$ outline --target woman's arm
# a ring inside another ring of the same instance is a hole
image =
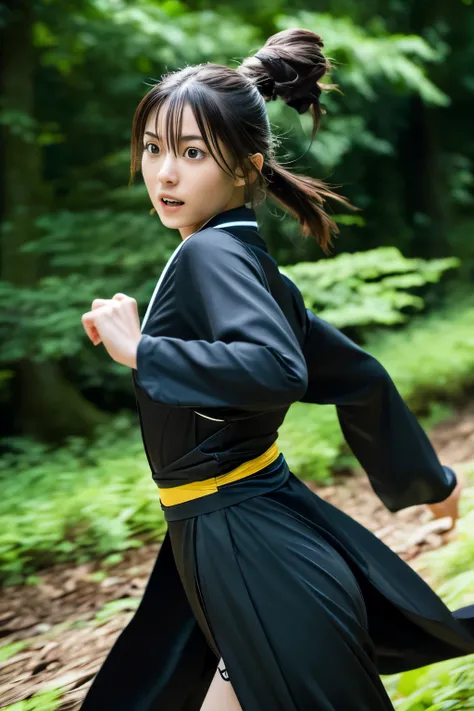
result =
[[[366,472],[375,492],[389,510],[393,512],[414,505],[444,501],[456,487],[457,479],[453,470],[441,464],[426,434],[401,397],[387,371],[377,360],[336,329],[307,309],[308,331],[304,350],[308,371],[308,388],[302,402],[336,405],[338,417],[343,434],[352,451]]]
[[[278,304],[266,288],[257,260],[242,243],[227,233],[216,229],[209,229],[192,236],[180,250],[173,278],[179,316],[200,338],[195,340],[143,335],[137,349],[137,380],[153,400],[170,405],[200,408],[231,407],[254,411],[282,408],[302,398],[307,388],[307,373],[305,360],[295,336]]]

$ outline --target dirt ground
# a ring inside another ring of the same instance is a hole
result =
[[[77,711],[94,676],[115,639],[131,617],[141,598],[158,550],[158,544],[128,551],[118,565],[104,569],[98,561],[75,566],[58,566],[44,571],[40,576],[41,582],[33,586],[12,586],[3,590],[0,605],[0,627],[1,645],[18,644],[15,652],[0,664],[0,708],[28,698],[36,693],[59,688],[63,690],[60,711]],[[318,495],[343,510],[378,536],[407,562],[416,568],[416,559],[421,553],[438,548],[456,535],[456,530],[446,531],[445,521],[432,521],[425,507],[413,507],[392,515],[375,495],[364,472],[350,476],[339,476],[331,486],[322,487],[312,483],[308,484]],[[442,462],[461,470],[465,464],[474,461],[474,406],[462,409],[450,420],[435,428],[431,434],[431,439]]]

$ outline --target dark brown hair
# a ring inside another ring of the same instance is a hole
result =
[[[236,69],[211,63],[189,66],[162,76],[161,81],[146,94],[136,109],[133,121],[131,145],[131,183],[140,168],[145,127],[150,112],[156,110],[156,123],[163,103],[169,101],[166,142],[177,156],[183,109],[185,104],[189,104],[210,153],[223,170],[236,177],[219,148],[218,139],[229,149],[246,178],[246,203],[256,204],[256,195],[269,193],[280,205],[299,220],[302,236],[313,235],[325,252],[329,253],[332,235],[339,232],[338,225],[325,213],[324,204],[328,197],[338,201],[355,210],[346,198],[335,193],[322,180],[291,172],[276,160],[275,150],[280,142],[272,133],[264,99],[268,101],[279,98],[300,113],[310,110],[313,118],[312,141],[316,133],[324,110],[319,101],[322,91],[337,88],[334,84],[318,84],[319,80],[332,68],[322,52],[323,42],[319,36],[307,29],[288,29],[271,36],[260,51],[244,60]],[[248,173],[256,168],[248,158],[255,153],[261,153],[264,158],[263,167],[256,180],[250,182]]]

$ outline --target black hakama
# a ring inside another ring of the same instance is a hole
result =
[[[282,452],[277,459],[253,475],[221,486],[216,493],[162,508],[169,526],[140,606],[107,657],[82,706],[82,711],[199,711],[221,655],[243,711],[385,711],[393,707],[378,676],[474,653],[474,605],[452,612],[414,570],[363,526],[312,492],[290,472]],[[368,475],[375,492],[391,511],[445,499],[457,484],[454,472],[441,464],[421,427],[400,397],[387,371],[372,357],[305,307],[300,292],[286,276],[282,276],[259,234],[254,211],[242,206],[219,214],[183,242],[170,258],[145,315],[133,378],[144,443],[153,478],[161,490],[216,477],[263,453],[274,443],[289,406],[296,401],[335,404],[345,438]]]

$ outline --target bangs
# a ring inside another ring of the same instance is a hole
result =
[[[131,153],[131,183],[136,172],[140,171],[143,146],[143,139],[147,121],[151,113],[155,110],[155,132],[158,136],[158,125],[161,111],[166,102],[169,101],[166,124],[166,143],[177,157],[179,148],[179,140],[182,130],[182,122],[185,105],[189,104],[208,151],[223,171],[234,177],[234,173],[231,167],[227,162],[219,146],[218,138],[238,160],[232,148],[236,136],[231,134],[227,127],[231,122],[231,118],[225,115],[214,93],[198,82],[192,82],[169,93],[161,93],[158,86],[144,97],[138,107],[134,117],[132,132]]]

